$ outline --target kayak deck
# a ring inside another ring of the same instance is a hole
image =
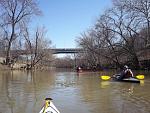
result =
[[[127,82],[136,83],[140,83],[140,80],[139,80],[135,78],[129,77],[131,78],[125,78],[121,80],[117,79],[118,78],[113,78],[113,80],[121,82]]]
[[[60,113],[53,103],[51,98],[46,98],[45,100],[45,104],[44,105],[40,111],[39,113]]]

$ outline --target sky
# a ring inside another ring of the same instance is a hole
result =
[[[86,31],[95,24],[97,19],[104,11],[110,7],[111,7],[111,0],[39,0],[39,6],[43,14],[42,16],[35,19],[34,18],[34,22],[36,22],[36,24],[41,26],[42,25],[46,27],[47,31],[47,37],[52,41],[52,45],[56,48],[73,48],[77,47],[77,44],[75,40],[84,32]]]

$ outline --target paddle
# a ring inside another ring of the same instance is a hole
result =
[[[103,80],[108,80],[113,77],[106,75],[102,75],[101,78]],[[137,79],[142,80],[144,79],[144,75],[139,75],[135,76]]]
[[[100,79],[104,80],[108,80],[112,77],[105,75],[104,75],[100,77],[102,78]]]
[[[143,80],[145,78],[144,75],[137,75],[136,78],[140,80]]]

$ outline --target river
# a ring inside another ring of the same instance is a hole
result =
[[[137,74],[139,73],[145,75],[145,79],[141,84],[135,83],[127,83],[108,81],[103,81],[100,79],[100,75],[111,75],[115,73],[113,71],[97,72],[84,72],[77,74],[76,72],[66,71],[62,71],[35,71],[31,72],[23,71],[0,71],[0,113],[38,113],[43,105],[45,97],[51,97],[55,106],[59,109],[60,113],[150,113],[150,72],[133,72]]]

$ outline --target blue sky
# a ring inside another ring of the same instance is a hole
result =
[[[99,15],[103,13],[105,9],[111,7],[111,0],[39,0],[39,6],[43,13],[43,16],[36,18],[34,22],[38,23],[36,24],[42,26],[43,24],[46,28],[47,30],[47,37],[52,41],[52,45],[56,47],[57,48],[72,48],[77,47],[75,40],[78,36],[92,26],[93,26],[99,16]]]

